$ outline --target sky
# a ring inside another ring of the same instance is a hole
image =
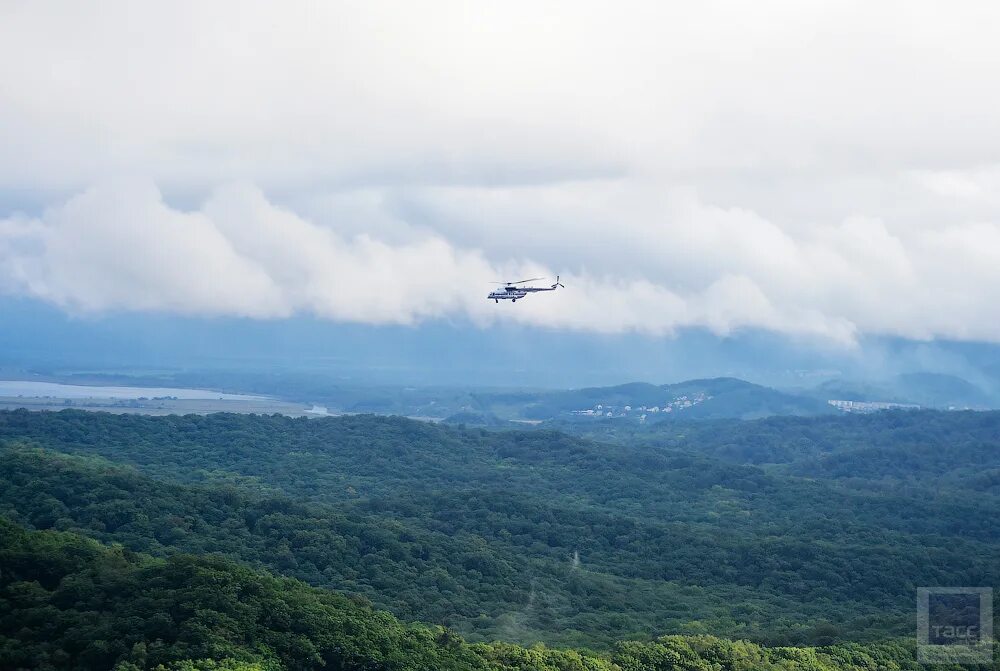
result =
[[[1000,5],[978,2],[403,2],[13,2],[0,6],[0,296],[42,303],[76,319],[125,314],[277,322],[299,319],[387,328],[463,323],[473,328],[667,339],[692,329],[722,337],[760,332],[848,351],[873,338],[1000,343],[1000,88]],[[491,281],[559,276],[566,289],[499,306],[485,299]]]

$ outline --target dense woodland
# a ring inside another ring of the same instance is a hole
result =
[[[591,425],[588,438],[550,431],[492,431],[444,427],[395,418],[360,416],[313,420],[241,415],[149,417],[68,411],[54,413],[0,412],[0,512],[4,517],[3,594],[14,615],[2,619],[0,668],[32,666],[17,655],[42,654],[52,668],[106,668],[127,660],[141,668],[207,658],[306,669],[322,658],[330,668],[676,668],[691,654],[691,669],[793,665],[788,654],[809,668],[874,667],[861,656],[876,655],[906,667],[913,651],[892,641],[912,636],[915,587],[927,585],[995,585],[1000,574],[1000,502],[989,474],[1000,468],[999,413],[888,413],[866,417],[792,418],[623,429],[619,424]],[[324,625],[293,630],[307,654],[271,640],[287,634],[254,609],[242,620],[242,586],[219,616],[184,610],[186,582],[211,574],[214,580],[250,581],[271,598],[296,601],[277,610],[331,608],[383,631],[372,644],[323,638]],[[76,626],[133,632],[80,659],[78,647],[94,637]],[[154,583],[152,575],[177,578],[156,605],[127,590]],[[79,572],[87,575],[98,603],[67,596]],[[537,642],[599,652],[582,654],[516,646]],[[159,611],[175,625],[157,629],[141,624]],[[340,656],[351,644],[366,650],[357,658]],[[26,622],[63,623],[37,633]],[[708,649],[733,657],[727,663],[705,657]],[[405,625],[374,607],[426,625]],[[713,635],[752,641],[732,644]],[[188,637],[194,626],[205,638]]]
[[[470,644],[446,628],[406,624],[353,598],[308,586],[296,580],[261,574],[222,558],[177,555],[165,560],[152,559],[121,547],[107,548],[73,533],[27,531],[0,519],[0,663],[4,669],[112,669],[127,671],[150,668],[178,671],[214,670],[223,671],[297,669],[463,670],[656,671],[797,671],[917,669],[911,649],[901,643],[835,645],[825,648],[765,648],[746,642],[732,642],[708,636],[669,636],[646,642],[621,642],[603,654],[548,649],[540,644],[527,649],[510,643]]]
[[[913,485],[942,491],[959,486],[987,494],[1000,495],[1000,412],[893,411],[862,415],[819,417],[772,417],[751,422],[730,420],[642,426],[627,422],[555,423],[551,426],[592,440],[697,453],[733,463],[767,466],[773,471],[864,486],[876,482],[882,487]]]

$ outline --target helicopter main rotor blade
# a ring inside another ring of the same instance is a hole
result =
[[[532,278],[510,283],[511,284],[517,284],[534,281],[538,281],[546,278],[539,277],[537,278]]]

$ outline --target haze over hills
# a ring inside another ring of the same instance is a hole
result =
[[[993,405],[1000,405],[1000,347],[984,343],[918,342],[880,337],[863,338],[855,348],[837,348],[821,342],[794,340],[765,331],[743,330],[723,337],[704,330],[685,329],[668,338],[632,334],[598,335],[496,325],[486,330],[462,321],[426,323],[419,328],[332,323],[302,316],[278,322],[228,318],[198,318],[164,314],[71,316],[43,303],[0,296],[4,328],[0,330],[0,366],[11,374],[25,371],[56,376],[93,372],[141,379],[150,376],[172,379],[172,386],[199,386],[208,380],[239,391],[285,395],[342,384],[348,386],[568,389],[607,386],[640,379],[655,383],[703,378],[734,377],[781,389],[808,390],[828,381],[858,389],[874,384],[894,396],[909,397],[895,386],[902,374],[952,375],[975,387],[962,405],[985,395]],[[936,406],[949,399],[940,394],[932,398]]]
[[[615,417],[659,421],[671,419],[706,419],[727,417],[749,419],[772,415],[814,415],[836,412],[828,403],[806,396],[789,394],[734,378],[716,378],[661,385],[633,383],[609,387],[595,387],[573,390],[546,392],[501,393],[480,392],[473,395],[475,404],[472,409],[502,417],[514,412],[517,417],[532,420],[602,417]]]
[[[776,389],[734,378],[695,379],[671,384],[630,383],[612,386],[561,390],[541,389],[506,389],[358,384],[318,373],[232,371],[124,373],[91,371],[56,374],[8,370],[9,380],[0,380],[0,406],[57,409],[68,406],[90,409],[161,414],[172,412],[278,412],[292,415],[362,413],[398,415],[486,426],[502,426],[509,422],[530,422],[609,419],[651,422],[731,418],[748,419],[772,416],[806,416],[830,414],[846,410],[867,411],[891,406],[983,410],[993,407],[992,396],[959,377],[936,374],[908,374],[880,383],[856,384],[845,380],[829,381],[808,389]]]
[[[865,382],[844,380],[833,380],[822,383],[809,392],[816,397],[843,398],[865,401],[883,401],[916,404],[926,407],[984,409],[998,407],[997,395],[958,376],[939,373],[920,372],[901,374],[888,379]]]

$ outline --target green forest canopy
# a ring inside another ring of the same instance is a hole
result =
[[[897,642],[864,646],[849,644],[821,648],[768,648],[706,636],[666,637],[650,642],[622,642],[603,655],[502,643],[469,644],[445,628],[406,624],[355,600],[290,579],[260,574],[224,559],[181,555],[158,561],[122,548],[105,548],[76,534],[27,531],[0,519],[0,667],[8,669],[115,669],[122,671],[152,668],[179,671],[221,671],[298,669],[357,670],[462,670],[659,671],[758,671],[916,669],[911,648]]]
[[[279,416],[140,417],[77,412],[37,413],[0,412],[0,512],[27,528],[68,530],[163,558],[185,553],[222,555],[248,566],[357,595],[406,619],[439,624],[476,642],[498,639],[612,650],[617,641],[667,633],[710,633],[777,645],[881,640],[911,635],[913,594],[919,585],[995,584],[997,575],[997,499],[988,486],[969,498],[965,470],[957,465],[942,478],[929,477],[922,463],[944,445],[977,450],[983,472],[996,463],[997,413],[913,413],[867,417],[779,420],[672,427],[671,431],[589,441],[549,431],[486,432],[368,416],[303,421]],[[860,450],[907,451],[915,455],[910,466],[868,473],[870,460],[848,477],[802,468],[810,461]],[[793,444],[796,458],[768,465],[741,449],[788,451]]]

